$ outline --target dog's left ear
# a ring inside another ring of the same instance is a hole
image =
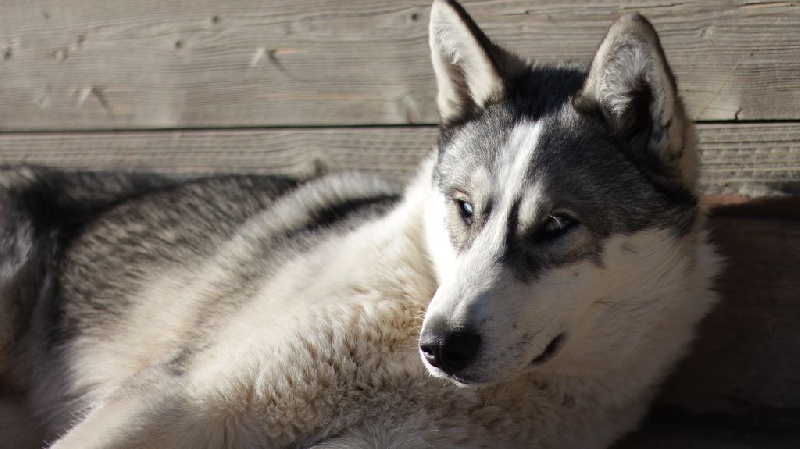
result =
[[[524,69],[525,65],[519,58],[490,41],[459,3],[454,0],[434,0],[432,7],[429,28],[429,40],[438,90],[437,103],[442,123],[445,127],[481,109],[493,100],[501,98],[504,93],[506,82]]]
[[[585,84],[581,91],[575,98],[574,105],[580,111],[600,115],[610,128],[614,136],[620,140],[631,158],[659,182],[669,187],[692,190],[696,182],[696,160],[693,124],[687,116],[678,94],[675,79],[669,67],[657,34],[651,24],[640,14],[630,14],[622,17],[613,25],[598,49]]]

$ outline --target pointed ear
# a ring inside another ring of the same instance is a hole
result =
[[[443,125],[454,122],[486,105],[489,101],[503,97],[505,78],[521,70],[524,64],[521,60],[492,43],[459,4],[453,0],[434,0],[431,13],[429,29],[429,40],[432,53],[432,60],[438,88],[437,103]]]
[[[595,55],[588,77],[582,90],[575,98],[575,105],[578,110],[599,115],[604,119],[614,135],[623,143],[631,158],[661,183],[676,188],[694,188],[696,181],[696,155],[693,124],[688,118],[677,92],[676,82],[668,64],[656,32],[650,23],[640,14],[630,14],[622,17],[613,25]]]

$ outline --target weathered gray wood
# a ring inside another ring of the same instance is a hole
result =
[[[0,163],[12,163],[23,162],[77,168],[108,169],[138,169],[177,174],[236,173],[277,173],[305,177],[321,172],[339,171],[356,169],[374,172],[396,180],[406,179],[414,170],[419,160],[436,142],[436,129],[429,127],[418,128],[312,129],[124,132],[108,133],[40,133],[0,134]]]
[[[0,130],[218,127],[314,124],[384,124],[435,123],[436,116],[426,34],[429,0],[278,0],[254,2],[250,0],[0,0]],[[610,23],[622,13],[638,10],[650,17],[661,34],[693,117],[703,120],[796,118],[800,109],[800,32],[800,6],[787,2],[717,1],[674,2],[663,0],[643,0],[638,2],[557,0],[463,1],[490,35],[527,55],[543,59],[589,59]]]
[[[436,129],[431,127],[391,128],[318,128],[308,129],[132,132],[102,133],[22,133],[0,134],[0,163],[24,162],[59,166],[101,169],[140,169],[171,173],[247,172],[254,173],[280,173],[306,177],[321,171],[337,171],[355,169],[371,171],[393,179],[407,179],[413,172],[418,161],[436,142]],[[800,193],[800,126],[789,124],[713,125],[698,126],[705,174],[702,179],[705,192],[712,195],[742,195],[748,197]]]
[[[748,196],[753,198],[768,195],[800,195],[800,124],[741,124],[737,125],[707,124],[698,126],[699,147],[702,153],[702,164],[704,189],[708,194],[721,195],[735,194]]]

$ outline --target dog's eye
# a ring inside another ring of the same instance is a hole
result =
[[[544,236],[549,237],[555,237],[564,234],[575,227],[578,223],[576,220],[566,215],[560,214],[562,215],[551,215],[545,223],[542,229]]]
[[[457,204],[460,215],[467,225],[470,225],[472,222],[474,214],[474,208],[473,204],[467,201],[461,200],[456,200],[456,204]]]

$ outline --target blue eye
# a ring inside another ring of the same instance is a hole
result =
[[[542,229],[545,236],[554,237],[566,233],[579,223],[574,219],[566,215],[551,215],[545,223],[544,227]]]
[[[467,224],[471,224],[474,214],[474,208],[473,204],[467,201],[461,200],[456,200],[457,205],[461,216]]]

